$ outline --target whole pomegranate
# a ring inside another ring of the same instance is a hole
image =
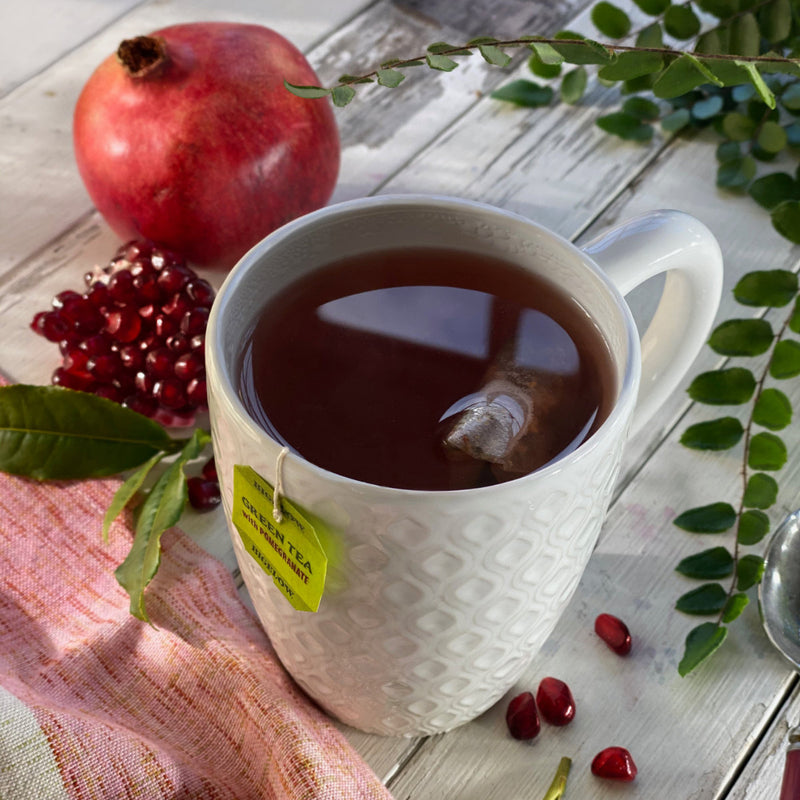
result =
[[[338,174],[340,155],[338,133],[330,102],[297,98],[284,87],[284,79],[295,84],[319,84],[319,80],[301,52],[277,33],[263,26],[220,22],[203,22],[171,26],[125,42],[97,68],[82,90],[74,114],[74,145],[78,167],[91,199],[113,230],[123,239],[144,239],[182,254],[192,263],[228,269],[256,242],[287,221],[324,205],[330,197]]]

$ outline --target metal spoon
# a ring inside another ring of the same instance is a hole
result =
[[[800,509],[787,516],[774,532],[767,551],[763,576],[759,588],[759,599],[762,622],[768,638],[796,670],[800,671]],[[800,795],[800,725],[789,731],[783,779],[780,800],[796,800]]]

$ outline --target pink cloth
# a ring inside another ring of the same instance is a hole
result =
[[[6,798],[73,798],[101,800],[128,798],[200,800],[266,798],[387,799],[391,796],[328,719],[299,690],[279,664],[259,624],[239,600],[228,570],[177,529],[164,533],[161,568],[147,591],[147,607],[153,626],[138,621],[128,613],[128,598],[112,574],[126,554],[131,542],[130,518],[122,518],[113,526],[108,546],[101,541],[101,520],[118,482],[110,480],[44,484],[0,474],[0,686],[6,707],[0,709],[0,795]],[[48,791],[34,788],[33,776],[53,784]],[[12,756],[17,742],[20,764],[5,764]]]

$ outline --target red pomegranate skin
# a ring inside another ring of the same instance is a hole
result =
[[[340,160],[339,137],[330,101],[300,99],[286,89],[282,82],[319,85],[319,80],[301,52],[279,34],[263,26],[220,22],[202,22],[167,27],[149,35],[164,40],[167,57],[161,65],[141,77],[132,77],[114,53],[97,68],[82,90],[75,108],[73,130],[77,165],[91,199],[110,226],[122,239],[144,239],[178,252],[195,264],[228,269],[255,243],[286,222],[326,204],[337,180]]]

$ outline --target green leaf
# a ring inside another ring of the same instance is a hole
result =
[[[513,103],[525,107],[538,107],[547,105],[552,101],[553,89],[525,79],[518,79],[497,89],[491,93],[491,97],[495,99]]]
[[[774,478],[764,473],[754,473],[748,480],[745,492],[743,496],[742,502],[745,507],[763,509],[771,507],[776,502],[778,491],[778,485]]]
[[[0,387],[0,470],[41,480],[57,479],[66,480],[109,476],[137,467],[159,452],[174,452],[180,447],[159,424],[117,403],[91,394],[53,386],[32,386],[17,384]]]
[[[148,621],[144,600],[145,589],[157,572],[161,553],[160,542],[163,532],[177,523],[182,513],[187,497],[187,483],[183,468],[186,462],[199,456],[210,439],[208,432],[197,429],[185,445],[179,456],[159,478],[149,493],[139,512],[133,544],[126,558],[115,570],[117,580],[130,596],[130,613],[144,621]]]
[[[628,99],[623,103],[622,110],[634,116],[643,121],[651,121],[658,118],[660,110],[658,105],[647,98],[636,96]]]
[[[661,125],[662,129],[673,134],[685,127],[690,121],[691,116],[689,110],[684,108],[679,108],[661,119]]]
[[[789,329],[796,333],[800,333],[800,297],[798,297],[796,301],[791,315],[788,324]]]
[[[766,352],[770,347],[774,339],[774,334],[770,323],[763,319],[734,319],[723,322],[713,331],[709,341],[709,346],[716,352],[722,355],[733,356],[755,356]]]
[[[317,99],[329,96],[332,91],[331,89],[312,85],[298,85],[292,84],[284,79],[284,86],[288,91],[297,96],[306,99]]]
[[[739,367],[717,370],[702,373],[695,377],[688,389],[689,396],[696,401],[711,405],[741,404],[749,401],[752,396],[756,386],[755,378],[750,370]]]
[[[791,423],[793,409],[788,397],[779,389],[771,387],[762,391],[756,401],[753,411],[753,422],[774,431],[783,429]]]
[[[665,31],[674,38],[683,40],[692,38],[700,32],[701,24],[699,19],[694,12],[690,5],[672,5],[667,8],[663,18]]]
[[[794,377],[800,374],[800,343],[794,340],[782,340],[776,344],[770,364],[769,369],[769,374],[776,379],[786,379]]]
[[[734,446],[741,440],[744,430],[740,421],[733,417],[725,417],[719,419],[693,424],[686,429],[680,440],[681,444],[689,448],[701,450],[710,450],[719,451],[729,449]]]
[[[660,16],[670,5],[670,0],[634,0],[635,4],[646,14],[653,16]]]
[[[115,493],[103,519],[102,534],[103,539],[106,543],[111,525],[140,489],[153,467],[164,457],[164,453],[158,453],[146,462],[123,483]]]
[[[511,57],[498,47],[489,44],[479,46],[479,51],[483,58],[490,64],[501,67],[505,67],[512,61]]]
[[[790,174],[783,172],[775,172],[763,176],[753,181],[748,190],[749,195],[759,204],[770,211],[786,200],[800,200],[800,185]]]
[[[725,135],[733,141],[747,141],[751,139],[755,133],[756,129],[756,123],[747,116],[738,112],[730,112],[724,118],[722,124],[722,128]]]
[[[765,432],[761,432],[751,438],[748,457],[748,466],[752,469],[757,470],[776,471],[783,467],[787,459],[787,450],[783,440],[774,434]]]
[[[356,92],[351,86],[336,86],[331,91],[331,98],[335,106],[339,107],[343,107],[349,104],[354,99]]]
[[[792,20],[792,10],[790,0],[773,0],[760,9],[758,19],[759,26],[762,36],[771,43],[776,43],[784,40],[791,34]]]
[[[748,273],[739,280],[733,290],[735,298],[741,305],[765,307],[783,307],[796,298],[798,290],[798,279],[795,274],[787,270],[761,270]]]
[[[595,122],[602,130],[626,140],[635,141],[647,141],[651,139],[654,132],[652,126],[642,122],[636,115],[621,111],[599,117]]]
[[[719,19],[725,19],[733,15],[739,11],[739,7],[738,0],[696,0],[698,7],[703,10],[715,16]]]
[[[740,56],[751,57],[758,56],[760,52],[760,32],[755,16],[751,13],[745,13],[734,18],[729,25],[730,37],[730,52]]]
[[[726,48],[723,44],[723,40],[718,29],[712,29],[700,35],[697,40],[694,47],[694,52],[698,54],[717,54],[724,53]]]
[[[716,184],[721,188],[734,189],[746,187],[751,181],[755,175],[757,170],[757,166],[753,157],[748,155],[740,158],[732,159],[722,163],[718,166]]]
[[[751,85],[749,72],[733,60],[703,59],[703,63],[715,76],[717,85],[736,87],[744,84]]]
[[[466,48],[458,47],[443,41],[439,41],[431,44],[427,48],[428,54],[439,55],[446,53],[450,55],[472,56],[472,51]]]
[[[663,36],[661,26],[659,22],[654,22],[640,30],[636,38],[636,46],[640,48],[661,48],[663,45]]]
[[[753,586],[757,585],[761,581],[764,570],[764,559],[757,555],[749,554],[740,558],[737,567],[737,589],[740,591],[746,591]]]
[[[588,73],[584,66],[578,66],[566,74],[562,80],[560,89],[562,101],[568,104],[574,104],[578,102],[584,94],[588,80]]]
[[[691,110],[692,116],[699,120],[707,120],[717,115],[722,110],[724,102],[721,95],[712,95],[697,102],[693,105]]]
[[[685,94],[696,87],[710,82],[721,86],[720,80],[702,63],[695,56],[685,53],[671,63],[660,75],[653,86],[653,92],[658,98],[667,99]]]
[[[533,42],[528,46],[534,51],[533,54],[544,64],[550,66],[560,66],[564,61],[564,57],[548,43]]]
[[[660,53],[630,51],[619,54],[615,62],[602,67],[597,74],[601,79],[614,81],[621,80],[630,80],[648,74],[659,72],[663,66],[663,59]]]
[[[593,6],[591,13],[591,20],[598,30],[606,36],[613,39],[619,39],[627,36],[631,28],[631,21],[626,12],[606,0],[601,0]]]
[[[782,236],[795,244],[800,244],[800,201],[796,200],[789,200],[781,203],[772,210],[771,217],[773,226],[778,232]]]
[[[704,584],[682,595],[676,602],[676,609],[684,613],[694,615],[706,615],[719,613],[724,607],[727,597],[727,593],[719,583],[712,582]]]
[[[687,532],[696,533],[721,533],[730,529],[734,524],[737,518],[736,511],[729,503],[717,502],[707,505],[687,510],[674,519],[673,524]]]
[[[800,111],[800,83],[791,83],[786,87],[780,96],[781,105],[789,111]]]
[[[608,64],[615,60],[614,54],[598,42],[585,38],[580,35],[566,31],[556,34],[555,39],[564,39],[583,40],[579,42],[561,42],[553,43],[552,46],[567,62],[578,65],[601,64]]]
[[[752,509],[742,513],[740,517],[737,533],[737,539],[740,544],[745,545],[751,545],[756,544],[762,540],[769,530],[769,519],[763,511]]]
[[[429,67],[436,70],[448,72],[453,70],[459,65],[455,61],[447,56],[435,54],[430,52],[426,54],[426,61]]]
[[[547,63],[541,59],[537,52],[533,52],[528,59],[528,67],[533,74],[544,79],[550,79],[558,76],[561,72],[563,59],[559,56],[559,61],[555,63]]]
[[[774,94],[764,80],[754,63],[737,60],[735,60],[734,64],[744,70],[763,102],[771,109],[776,108],[776,99]]]
[[[725,640],[727,633],[727,628],[712,622],[706,622],[696,627],[689,632],[685,642],[684,654],[678,666],[678,672],[683,677],[687,675],[715,652]]]
[[[716,150],[716,159],[721,163],[741,157],[741,145],[735,141],[723,141],[718,146]]]
[[[723,623],[729,623],[738,618],[749,603],[749,599],[747,595],[743,593],[738,593],[731,596],[727,601],[722,612],[721,619]]]
[[[395,88],[404,80],[406,76],[398,70],[390,69],[377,69],[377,80],[380,85],[390,88]]]
[[[690,578],[706,580],[719,579],[732,574],[734,565],[734,560],[727,548],[720,546],[708,549],[682,559],[676,567],[676,571]]]
[[[373,83],[373,79],[366,76],[358,76],[345,73],[339,76],[336,83],[351,83],[358,84]],[[392,63],[399,63],[399,59],[394,59]],[[382,64],[381,67],[386,68],[388,64]]]

